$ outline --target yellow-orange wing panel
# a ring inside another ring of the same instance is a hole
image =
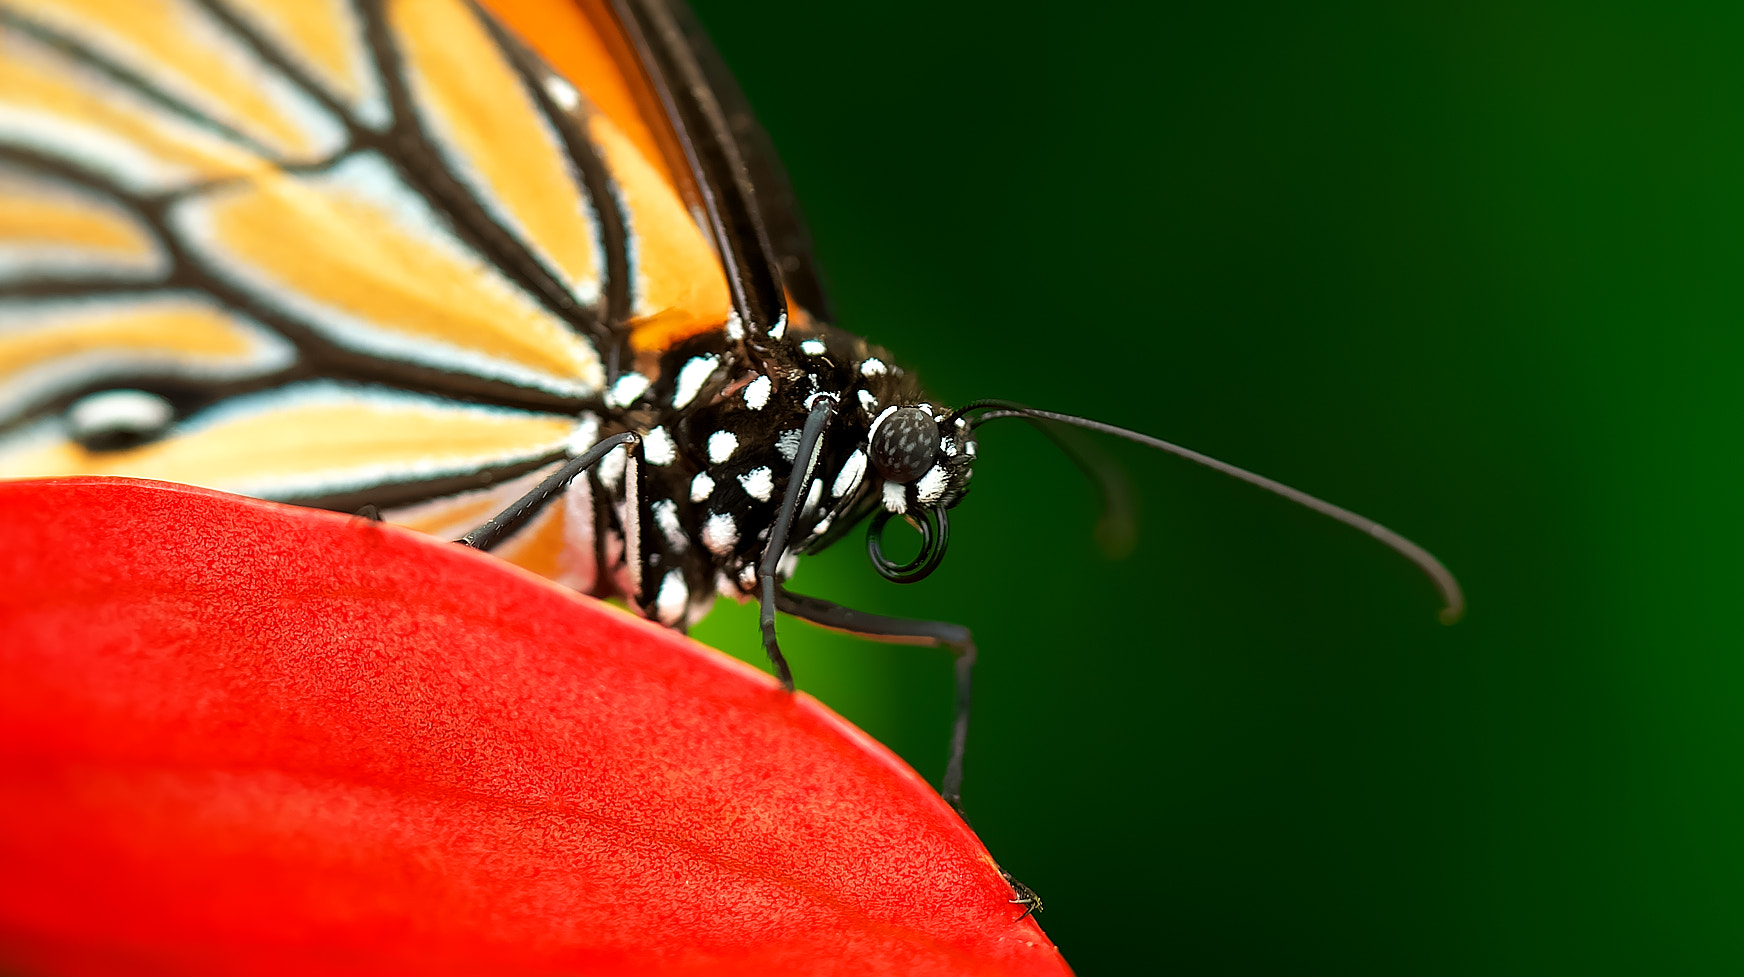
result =
[[[93,190],[0,162],[0,282],[29,280],[52,276],[73,280],[159,280],[169,271],[170,257],[149,227],[118,201]]]
[[[518,71],[477,14],[463,0],[389,0],[387,11],[413,104],[451,174],[469,188],[494,220],[529,245],[534,255],[578,302],[592,306],[600,296],[604,263],[598,218],[581,184],[581,174]]]
[[[444,534],[498,506],[593,433],[591,413],[605,412],[606,344],[624,343],[637,362],[728,321],[729,291],[685,173],[675,173],[669,134],[601,4],[425,0],[0,0],[0,476],[107,472],[184,481],[263,496],[346,507],[377,492],[395,517]],[[507,544],[525,566],[591,587],[594,513],[585,484]],[[124,438],[88,425],[131,412]],[[480,10],[496,15],[527,42],[510,41]],[[521,15],[541,9],[561,27],[545,29]]]
[[[378,388],[313,381],[234,398],[183,426],[174,436],[124,451],[90,451],[67,437],[56,424],[37,425],[16,430],[0,452],[0,477],[26,477],[53,474],[124,475],[190,483],[248,495],[290,500],[339,498],[375,486],[461,477],[489,468],[537,462],[562,455],[578,424],[573,418],[471,404]]]
[[[596,392],[604,378],[599,357],[588,341],[505,277],[498,268],[457,238],[421,197],[408,190],[388,161],[368,151],[352,155],[324,173],[304,176],[275,171],[255,179],[234,182],[177,203],[170,216],[184,243],[217,277],[337,345],[363,353],[582,398]]]
[[[611,15],[602,3],[571,0],[487,0],[484,5],[528,42],[559,75],[557,104],[572,114],[608,168],[622,203],[631,246],[631,344],[636,353],[657,352],[698,333],[718,328],[726,321],[732,304],[720,260],[699,222],[684,180],[667,159],[674,151],[662,147],[666,124],[648,118],[657,108],[621,39],[610,33]]]

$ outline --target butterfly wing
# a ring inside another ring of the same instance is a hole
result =
[[[578,435],[594,433],[613,365],[663,337],[719,328],[730,306],[719,262],[661,158],[648,156],[647,122],[603,111],[580,89],[546,69],[485,13],[463,0],[142,0],[3,0],[0,20],[0,475],[119,474],[163,478],[328,507],[419,502],[513,479],[558,457]],[[85,403],[108,390],[143,391],[167,417],[132,445],[116,446],[114,424],[140,423],[121,403]],[[604,47],[597,34],[569,38]]]

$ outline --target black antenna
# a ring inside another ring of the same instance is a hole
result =
[[[1463,592],[1456,578],[1427,550],[1377,522],[1284,484],[1184,447],[1146,435],[1109,424],[1075,416],[1035,409],[1011,402],[995,400],[980,400],[958,409],[951,414],[945,426],[971,411],[988,410],[971,422],[973,428],[991,420],[1012,417],[1055,422],[1112,435],[1174,455],[1273,493],[1369,535],[1410,561],[1428,576],[1438,591],[1445,605],[1439,615],[1443,624],[1453,624],[1463,616],[1465,609]]]

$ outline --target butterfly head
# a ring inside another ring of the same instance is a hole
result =
[[[837,410],[821,441],[812,478],[820,488],[807,490],[790,545],[797,552],[817,552],[839,539],[864,518],[873,517],[869,545],[873,564],[889,579],[907,582],[925,575],[901,572],[881,556],[879,538],[887,520],[900,515],[922,534],[922,561],[930,569],[944,556],[944,512],[965,497],[977,449],[970,422],[928,399],[911,373],[891,362],[889,355],[856,336],[822,325],[803,323],[761,350],[763,373],[778,382],[766,409],[781,420],[774,425],[795,434],[819,395],[834,398]]]
[[[881,479],[876,511],[867,531],[868,554],[876,570],[894,582],[916,582],[931,573],[942,560],[949,539],[946,512],[967,493],[977,447],[969,422],[927,402],[887,406],[875,419],[866,438],[871,465]],[[901,515],[921,533],[921,550],[913,560],[902,564],[885,558],[881,545],[884,527],[894,515]]]

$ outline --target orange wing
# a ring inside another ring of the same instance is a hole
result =
[[[449,497],[457,488],[524,479],[592,432],[586,411],[601,409],[609,366],[725,323],[732,304],[716,249],[694,215],[695,190],[675,177],[670,129],[649,121],[652,106],[628,48],[604,7],[520,0],[485,4],[500,24],[462,0],[0,0],[0,476],[105,473],[172,479],[287,500],[343,507],[366,497],[424,503],[405,518],[435,532],[475,515],[484,497]],[[562,510],[513,542],[547,575],[586,575],[555,560]],[[513,38],[530,37],[554,71]]]

